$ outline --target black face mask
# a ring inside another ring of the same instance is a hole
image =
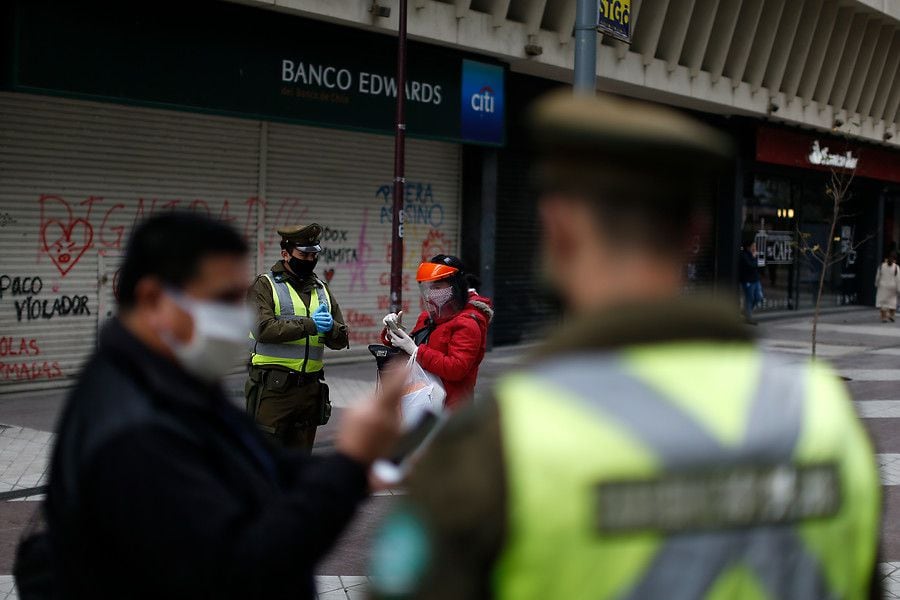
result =
[[[318,258],[311,260],[303,260],[293,256],[291,256],[288,262],[290,269],[297,275],[302,277],[310,275],[314,270],[317,264]]]

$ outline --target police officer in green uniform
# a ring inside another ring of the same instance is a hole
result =
[[[280,445],[312,451],[317,427],[326,423],[331,411],[328,388],[324,381],[324,347],[336,350],[348,347],[348,327],[344,324],[340,307],[327,286],[314,273],[320,246],[322,226],[314,224],[276,230],[281,237],[281,260],[274,264],[270,271],[258,276],[249,293],[249,300],[257,314],[256,329],[250,335],[251,358],[248,378],[245,388],[248,412],[255,420],[259,428]]]
[[[820,363],[787,363],[757,346],[731,306],[681,295],[683,259],[695,230],[695,191],[713,186],[713,168],[730,160],[731,144],[716,131],[668,109],[608,98],[578,97],[565,93],[541,99],[532,112],[543,238],[540,250],[549,277],[569,315],[522,370],[503,376],[488,398],[449,420],[423,457],[411,479],[407,506],[387,519],[376,541],[372,566],[376,598],[549,600],[661,599],[692,600],[865,598],[874,576],[879,517],[879,482],[871,445],[853,411],[847,391],[832,371]]]

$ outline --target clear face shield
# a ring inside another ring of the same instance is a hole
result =
[[[439,322],[447,320],[462,310],[467,292],[460,277],[452,277],[435,281],[419,282],[419,286],[425,309],[434,321]]]

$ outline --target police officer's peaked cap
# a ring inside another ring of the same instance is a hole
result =
[[[658,168],[682,168],[694,171],[721,166],[733,156],[734,148],[729,137],[713,128],[675,110],[642,102],[622,99],[607,95],[575,95],[570,91],[557,91],[544,96],[531,107],[530,126],[533,143],[540,156],[558,158],[584,163],[599,161],[627,164],[632,169],[651,172]]]
[[[282,237],[282,245],[292,245],[303,252],[317,252],[321,251],[320,241],[323,229],[318,223],[312,223],[304,226],[300,225],[292,226],[276,229],[276,232]]]

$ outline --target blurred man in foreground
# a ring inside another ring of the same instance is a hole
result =
[[[621,101],[561,94],[541,100],[531,116],[537,151],[545,266],[571,317],[537,353],[533,364],[500,380],[491,399],[451,419],[417,468],[407,508],[388,519],[376,545],[372,572],[380,598],[629,599],[864,598],[874,571],[880,488],[871,448],[839,380],[822,364],[789,365],[756,347],[731,308],[680,296],[683,249],[692,235],[694,189],[712,185],[712,168],[730,158],[730,143],[715,131],[669,110]]]
[[[246,415],[229,403],[219,382],[241,357],[252,319],[245,305],[247,279],[247,247],[239,234],[227,225],[198,216],[174,213],[149,219],[133,233],[119,278],[119,315],[103,329],[97,350],[68,400],[58,431],[46,507],[53,573],[60,598],[313,598],[313,565],[329,549],[367,493],[367,467],[394,440],[398,425],[396,393],[390,393],[346,411],[333,456],[313,457],[271,449]]]

